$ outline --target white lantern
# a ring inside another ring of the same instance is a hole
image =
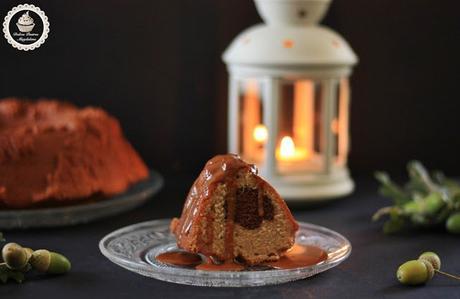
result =
[[[349,78],[352,66],[356,64],[357,57],[344,39],[334,31],[318,24],[328,8],[330,0],[255,0],[256,6],[265,23],[253,26],[240,34],[232,43],[223,55],[230,74],[229,85],[229,111],[228,136],[229,152],[237,153],[244,159],[257,165],[261,175],[275,187],[283,197],[290,201],[308,200],[313,201],[335,198],[351,193],[354,186],[346,166],[349,147],[349,111],[350,95]]]

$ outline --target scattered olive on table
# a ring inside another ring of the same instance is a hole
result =
[[[7,267],[11,269],[16,270],[24,268],[28,262],[27,253],[19,244],[15,243],[8,243],[3,247],[2,252],[2,257]]]
[[[403,284],[410,285],[416,285],[423,284],[430,280],[432,276],[433,271],[429,271],[429,267],[427,267],[427,264],[420,260],[411,260],[406,262],[399,267],[397,271],[397,277],[399,281]]]
[[[62,274],[68,272],[71,268],[71,264],[67,258],[59,253],[51,252],[45,249],[41,249],[33,252],[30,262],[33,268],[40,272],[52,274]]]
[[[439,256],[436,253],[432,252],[424,252],[419,256],[419,260],[425,260],[429,262],[434,269],[435,270],[440,270],[441,268],[441,260]]]
[[[0,282],[5,283],[10,279],[14,280],[20,284],[25,278],[25,273],[33,269],[39,272],[50,274],[63,274],[69,272],[71,268],[71,263],[66,257],[61,254],[44,249],[36,250],[22,246],[16,243],[8,243],[3,246],[2,251],[1,251],[3,262],[0,262]]]
[[[411,260],[406,262],[399,266],[397,271],[396,276],[399,282],[405,285],[421,285],[426,283],[431,280],[436,273],[458,280],[460,280],[460,277],[441,271],[441,259],[436,253],[432,252],[423,252],[417,260]]]
[[[460,234],[460,212],[458,212],[449,216],[449,217],[446,222],[446,229],[451,233]]]

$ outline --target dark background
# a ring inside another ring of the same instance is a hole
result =
[[[120,119],[127,136],[150,166],[165,173],[196,172],[211,155],[226,151],[226,111],[227,73],[219,56],[235,36],[245,28],[261,21],[251,0],[120,0],[78,1],[44,0],[26,2],[39,6],[49,17],[51,29],[48,39],[40,48],[30,52],[19,51],[11,47],[4,38],[0,38],[0,96],[51,97],[69,100],[81,106],[94,105],[101,106]],[[334,0],[324,23],[341,33],[350,43],[361,59],[352,78],[353,95],[351,121],[352,145],[350,165],[354,174],[368,173],[376,169],[402,171],[407,160],[415,158],[422,160],[430,167],[445,169],[448,173],[459,174],[460,126],[458,119],[460,104],[458,96],[460,56],[460,6],[457,0]],[[10,9],[24,1],[1,0],[0,17],[4,17]]]
[[[34,51],[24,52],[14,49],[0,35],[0,96],[51,97],[69,100],[81,106],[98,104],[120,119],[128,137],[150,166],[166,174],[166,187],[149,204],[130,213],[86,225],[56,229],[7,232],[7,239],[36,248],[46,247],[66,254],[73,262],[72,274],[59,277],[33,277],[21,286],[10,284],[0,288],[0,298],[42,298],[46,297],[85,298],[125,297],[142,298],[270,298],[380,298],[390,296],[400,298],[460,298],[457,283],[437,276],[426,287],[406,288],[396,283],[394,271],[399,264],[426,250],[436,251],[443,258],[443,270],[459,274],[459,239],[440,230],[391,236],[381,234],[381,223],[370,223],[371,214],[389,201],[376,195],[377,184],[370,177],[357,179],[357,191],[345,200],[332,203],[326,209],[294,210],[295,219],[324,225],[345,235],[353,243],[353,255],[338,267],[308,280],[273,287],[233,289],[197,288],[176,285],[145,278],[116,266],[101,256],[96,244],[106,234],[123,226],[142,221],[179,215],[183,199],[196,173],[211,155],[226,151],[226,94],[227,74],[220,55],[236,35],[248,26],[260,22],[252,0],[62,0],[22,1],[0,0],[0,21],[15,5],[29,3],[39,6],[49,16],[51,31],[46,43]],[[460,6],[458,0],[334,0],[324,23],[340,32],[349,42],[361,59],[352,78],[353,95],[351,121],[352,147],[349,166],[356,177],[378,169],[387,169],[401,174],[408,159],[419,158],[431,168],[441,168],[454,175],[460,175],[459,101],[460,33]]]

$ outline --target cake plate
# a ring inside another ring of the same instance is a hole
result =
[[[115,231],[104,237],[99,244],[100,250],[108,259],[122,267],[142,275],[174,283],[198,286],[219,287],[248,287],[279,284],[306,278],[335,267],[347,258],[351,252],[351,244],[347,239],[338,233],[326,228],[312,224],[299,222],[299,230],[296,235],[296,243],[307,245],[313,245],[319,247],[328,253],[327,260],[312,266],[286,270],[271,269],[244,271],[205,271],[167,265],[156,260],[156,256],[167,251],[177,250],[175,238],[169,231],[170,219],[162,219],[135,224]]]
[[[146,202],[149,198],[160,190],[163,185],[163,179],[161,175],[155,171],[151,170],[147,179],[132,186],[125,192],[106,199],[97,200],[93,202],[57,207],[31,209],[11,210],[0,210],[0,230],[33,228],[44,227],[52,227],[65,226],[86,223],[95,220],[118,214],[135,208]]]

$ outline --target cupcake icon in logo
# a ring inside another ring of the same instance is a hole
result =
[[[20,32],[27,33],[32,31],[35,25],[34,20],[29,14],[29,11],[27,11],[19,18],[17,23],[16,24]]]
[[[5,17],[3,23],[3,33],[6,40],[10,44],[15,48],[20,50],[27,51],[33,50],[39,47],[44,43],[48,36],[50,31],[50,24],[45,12],[38,7],[31,4],[21,4],[12,8]]]

